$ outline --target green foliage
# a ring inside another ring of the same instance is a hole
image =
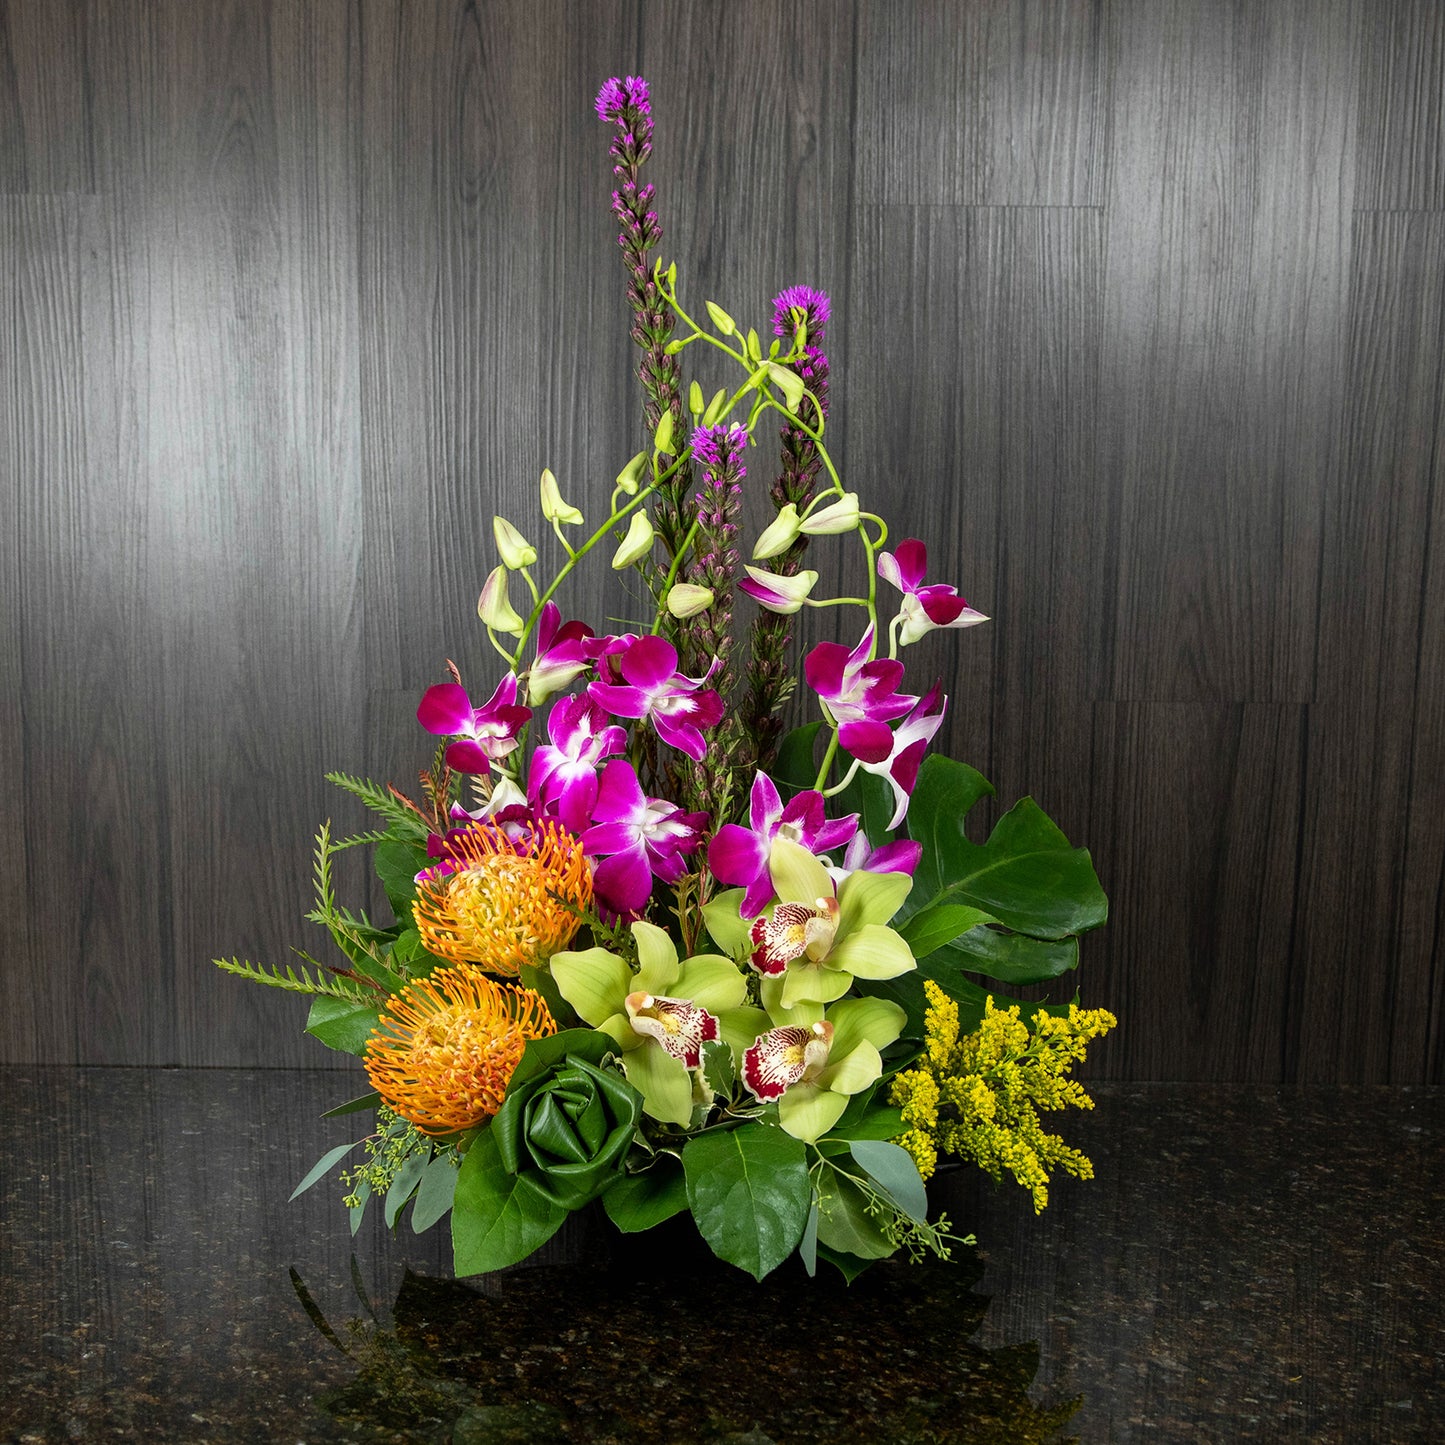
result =
[[[553,1236],[569,1212],[539,1190],[533,1177],[516,1175],[506,1169],[490,1128],[480,1131],[463,1159],[457,1177],[452,1213],[452,1232],[455,1272],[459,1277],[494,1271],[523,1260]]]
[[[684,1172],[680,1160],[674,1155],[662,1153],[650,1167],[639,1173],[622,1175],[602,1196],[603,1207],[615,1227],[622,1233],[636,1233],[652,1228],[688,1208],[688,1195]]]
[[[305,1030],[329,1048],[357,1056],[363,1055],[370,1036],[379,1025],[380,1009],[378,1003],[364,1003],[342,998],[317,998],[312,1003]]]
[[[254,982],[290,991],[304,993],[352,1003],[376,998],[375,991],[355,979],[342,974],[324,972],[321,965],[309,960],[318,971],[314,976],[303,967],[299,974],[288,965],[284,970],[278,967],[256,964],[250,961],[233,958],[212,960],[222,970]]]
[[[730,1131],[699,1134],[688,1142],[682,1154],[689,1205],[700,1233],[716,1255],[762,1280],[797,1247],[808,1219],[810,1194],[805,1145],[780,1130],[755,1122]]]
[[[391,826],[387,831],[391,836],[425,843],[429,830],[425,820],[408,804],[401,800],[389,789],[370,781],[357,778],[337,771],[325,774],[327,781],[359,798],[369,809],[388,819]]]

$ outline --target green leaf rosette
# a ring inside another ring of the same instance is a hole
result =
[[[591,1030],[571,1030],[530,1042],[509,1083],[506,1099],[489,1128],[503,1167],[560,1208],[573,1211],[599,1195],[616,1181],[633,1140],[642,1108],[642,1097],[617,1070],[603,1066],[603,1060],[617,1049],[611,1038]]]

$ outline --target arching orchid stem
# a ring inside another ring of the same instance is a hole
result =
[[[845,790],[853,780],[861,765],[859,760],[855,758],[841,781],[829,788],[823,790],[823,796],[827,798],[835,796]]]
[[[836,726],[831,729],[831,735],[818,773],[813,786],[815,791],[821,792],[825,790],[826,781],[839,745],[839,732]]]
[[[677,554],[673,559],[664,580],[658,604],[657,615],[650,630],[653,635],[659,634],[666,611],[665,602],[668,593],[674,583],[684,557],[691,548],[700,527],[700,520],[695,518],[685,536]]]

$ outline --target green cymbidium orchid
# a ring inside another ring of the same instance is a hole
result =
[[[886,926],[906,897],[913,883],[908,874],[855,871],[837,889],[823,864],[805,848],[781,836],[773,840],[768,866],[777,900],[754,921],[741,918],[739,908],[744,890],[734,889],[718,895],[703,909],[709,930],[717,944],[738,954],[747,947],[753,967],[767,978],[782,978],[781,1007],[792,1008],[803,1003],[827,1004],[843,997],[855,978],[889,979],[914,969],[917,963],[902,936]]]
[[[776,1001],[785,985],[779,980],[764,980],[763,997],[777,1026],[760,1036],[743,1055],[742,1076],[745,1086],[762,1103],[777,1101],[781,1128],[807,1143],[815,1142],[838,1122],[851,1096],[879,1080],[882,1072],[881,1050],[897,1039],[907,1018],[902,1007],[878,998],[852,998],[839,1001],[826,1010],[811,1002],[786,1010]]]
[[[658,1121],[687,1126],[693,1115],[694,1070],[701,1064],[701,1044],[724,1036],[722,1020],[742,1006],[748,990],[745,977],[733,960],[716,954],[700,954],[679,962],[674,944],[664,930],[642,920],[631,924],[640,962],[636,973],[623,958],[601,948],[553,954],[548,966],[561,994],[585,1021],[616,1041],[629,1083],[643,1095],[643,1111]]]

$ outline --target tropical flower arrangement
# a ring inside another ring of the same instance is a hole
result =
[[[1015,1177],[1043,1208],[1051,1168],[1088,1177],[1089,1160],[1043,1128],[1041,1113],[1092,1103],[1068,1071],[1115,1019],[1072,1001],[1022,1004],[997,990],[1060,981],[1078,965],[1079,935],[1105,921],[1106,902],[1091,863],[1028,798],[1003,813],[984,843],[967,837],[964,819],[993,788],[967,764],[927,753],[947,708],[941,683],[909,692],[902,653],[926,633],[986,622],[949,583],[931,580],[923,541],[889,542],[887,523],[842,482],[825,440],[829,418],[828,297],[803,285],[776,296],[767,343],[710,301],[701,325],[680,300],[676,267],[651,258],[661,236],[652,186],[640,180],[654,133],[647,83],[634,76],[605,83],[595,109],[613,129],[614,196],[650,444],[623,466],[604,505],[574,506],[550,471],[541,474],[538,509],[556,541],[543,548],[506,518],[493,521],[498,561],[480,592],[478,616],[502,666],[474,692],[455,666],[419,700],[418,724],[440,741],[416,796],[340,773],[327,776],[380,815],[377,830],[317,841],[315,910],[342,959],[281,968],[217,959],[226,971],[312,996],[307,1032],[363,1060],[371,1091],[330,1113],[374,1112],[366,1137],[328,1152],[296,1189],[301,1193],[362,1147],[361,1161],[341,1171],[354,1233],[374,1196],[393,1228],[406,1208],[418,1233],[450,1215],[457,1274],[487,1272],[522,1261],[593,1200],[620,1232],[642,1232],[686,1211],[716,1255],[761,1278],[797,1251],[810,1275],[822,1258],[849,1276],[892,1253],[948,1255],[949,1221],[930,1214],[925,1185],[943,1155]],[[565,615],[556,599],[576,570],[602,556],[634,583],[644,615],[631,630],[609,634]],[[338,852],[369,847],[395,921],[384,923],[337,903],[331,873]],[[851,538],[859,579],[849,595],[822,595],[806,549],[819,536]],[[743,551],[746,476],[770,433],[781,447],[764,527]],[[729,358],[739,380],[710,398],[682,380],[681,356],[697,345]],[[843,642],[819,640],[795,660],[798,615],[819,608],[844,608]],[[785,733],[784,715],[796,688],[807,720]]]

